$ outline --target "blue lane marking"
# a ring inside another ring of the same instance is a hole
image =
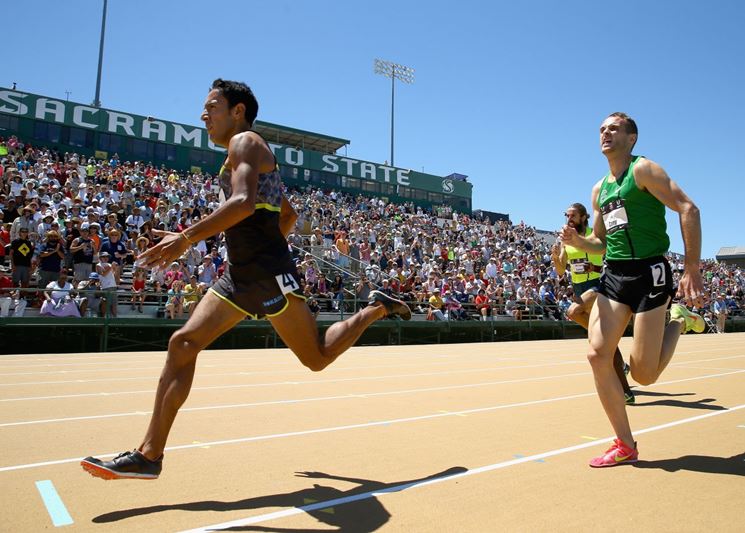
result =
[[[73,524],[73,520],[67,510],[56,490],[51,480],[43,480],[35,483],[38,490],[55,527],[58,527]]]

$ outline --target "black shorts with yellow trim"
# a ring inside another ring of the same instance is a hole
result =
[[[253,319],[258,319],[277,316],[286,310],[289,304],[288,299],[289,295],[305,300],[302,291],[298,274],[296,270],[280,273],[272,277],[261,279],[254,279],[241,273],[240,267],[228,266],[225,272],[209,290],[217,296]]]
[[[651,310],[664,305],[669,306],[671,299],[675,292],[670,265],[663,256],[649,258],[619,261],[608,260],[607,265],[601,277],[597,292],[610,299],[629,306],[633,314]]]

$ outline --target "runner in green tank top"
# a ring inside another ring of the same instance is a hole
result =
[[[567,317],[588,330],[590,312],[596,300],[600,274],[603,269],[603,254],[589,254],[570,245],[563,246],[559,241],[552,248],[552,260],[559,276],[563,276],[566,271],[566,266],[569,265],[574,295],[574,301],[567,310]],[[586,207],[580,203],[573,203],[565,212],[566,224],[575,228],[580,235],[589,235],[592,231],[588,226],[589,218]],[[624,361],[620,350],[616,348],[613,361],[614,369],[622,386],[626,404],[635,404],[635,396],[629,385],[626,375],[629,368]]]
[[[562,242],[591,253],[606,253],[607,266],[601,278],[596,303],[591,312],[589,324],[590,348],[588,358],[592,368],[599,398],[617,437],[612,446],[601,456],[589,461],[592,467],[613,466],[637,460],[638,453],[627,415],[622,388],[613,371],[613,355],[630,319],[635,314],[631,357],[631,376],[642,385],[654,383],[670,361],[681,333],[689,331],[703,332],[704,320],[677,303],[670,308],[671,321],[666,325],[666,311],[673,295],[672,274],[664,254],[670,246],[665,224],[665,205],[678,213],[685,247],[685,269],[678,286],[677,295],[691,305],[701,305],[703,283],[699,269],[701,234],[699,210],[693,202],[657,163],[631,154],[638,137],[637,124],[625,113],[613,113],[604,120],[600,128],[600,148],[608,160],[610,172],[594,186],[592,193],[594,231],[588,236],[581,236],[572,226],[565,226],[560,235]]]

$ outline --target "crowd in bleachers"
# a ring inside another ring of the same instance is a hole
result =
[[[221,234],[199,242],[167,269],[146,271],[135,267],[138,255],[159,241],[152,229],[180,231],[218,207],[220,190],[215,176],[197,172],[181,172],[140,162],[121,161],[115,153],[110,159],[96,159],[29,145],[13,137],[0,140],[0,262],[0,299],[2,316],[21,316],[28,307],[40,307],[41,314],[55,316],[120,315],[120,309],[136,315],[151,306],[164,317],[179,318],[191,312],[203,294],[223,272],[229,259]],[[287,190],[287,195],[299,215],[297,226],[287,240],[297,261],[305,293],[314,312],[355,311],[375,288],[407,300],[414,312],[429,320],[508,319],[562,319],[572,300],[572,288],[566,277],[559,277],[551,262],[552,238],[546,239],[531,226],[500,221],[493,223],[443,209],[433,212],[411,204],[391,204],[382,199],[308,188]],[[714,321],[722,313],[739,314],[744,306],[745,276],[740,268],[706,260],[701,263],[710,299],[705,311]],[[677,256],[670,256],[676,279],[682,273],[682,263]],[[49,291],[17,290],[31,286]]]

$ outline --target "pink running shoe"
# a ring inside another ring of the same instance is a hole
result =
[[[602,455],[592,459],[588,464],[594,468],[616,466],[622,464],[638,462],[638,452],[635,441],[634,448],[630,448],[617,438],[613,441],[613,445]]]

